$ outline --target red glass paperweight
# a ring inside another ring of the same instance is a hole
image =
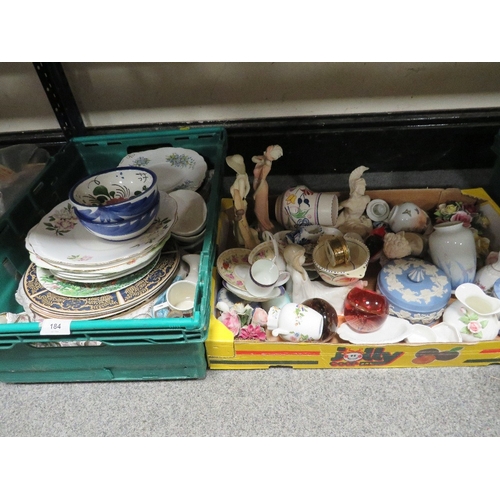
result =
[[[389,305],[386,297],[374,291],[358,288],[353,288],[348,294],[345,300],[344,307],[344,318],[349,327],[359,333],[369,333],[378,330],[384,323],[388,317]]]

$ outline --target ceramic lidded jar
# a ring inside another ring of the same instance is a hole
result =
[[[459,221],[450,221],[434,225],[434,230],[429,237],[429,253],[434,264],[444,271],[450,280],[453,291],[460,285],[464,283],[472,283],[475,277],[477,264],[475,240],[471,230],[463,226],[463,223]]]
[[[408,257],[403,259],[395,259],[390,261],[382,267],[377,279],[377,290],[386,297],[389,303],[389,314],[415,323],[430,324],[440,319],[446,307],[451,296],[451,284],[445,273],[432,263],[420,259]]]
[[[275,208],[275,213],[276,219],[284,228],[291,229],[308,225],[334,226],[337,220],[338,214],[338,198],[336,193],[329,193],[323,192],[315,193],[305,186],[301,185],[289,189],[279,196],[276,201]]]
[[[410,202],[406,202],[401,204],[393,206],[386,220],[392,231],[395,233],[402,231],[414,232],[419,233],[424,233],[430,225],[430,220],[428,214],[414,203]]]

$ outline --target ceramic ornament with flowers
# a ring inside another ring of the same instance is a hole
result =
[[[450,201],[445,203],[439,204],[434,213],[434,224],[437,224],[450,221],[457,221],[462,222],[464,227],[471,229],[474,235],[476,249],[478,257],[486,258],[490,250],[490,243],[489,239],[483,236],[490,223],[489,219],[480,211],[478,205],[474,203],[465,203],[461,201]]]

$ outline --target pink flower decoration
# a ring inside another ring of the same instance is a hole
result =
[[[465,227],[469,227],[471,226],[472,218],[467,212],[463,211],[457,211],[450,219],[450,221],[459,221],[463,222],[463,226]]]
[[[256,307],[258,308],[255,308],[251,323],[258,326],[262,326],[267,325],[268,316],[266,311],[264,309],[260,308]]]
[[[260,326],[254,324],[250,324],[240,329],[239,339],[246,340],[253,340],[266,341],[266,333],[264,329]]]
[[[482,331],[482,327],[480,323],[476,321],[471,321],[467,326],[468,330],[473,334],[474,334],[478,333]]]
[[[232,332],[235,337],[240,333],[241,323],[239,317],[233,310],[228,312],[224,312],[220,315],[219,320]]]

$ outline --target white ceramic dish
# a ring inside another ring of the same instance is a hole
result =
[[[176,200],[178,209],[177,211],[178,217],[177,221],[172,228],[172,233],[177,236],[184,237],[196,236],[202,231],[205,226],[207,217],[207,206],[202,196],[198,193],[194,191],[183,189],[173,191],[169,194]]]
[[[342,339],[354,344],[388,344],[400,342],[406,339],[407,335],[408,335],[410,323],[406,320],[392,316],[389,316],[382,327],[378,330],[370,333],[358,333],[351,329],[347,323],[344,323],[338,327],[337,332]]]
[[[196,191],[204,181],[207,170],[207,164],[203,157],[193,150],[182,148],[165,147],[156,149],[133,153],[126,156],[120,161],[119,166],[128,166],[143,167],[154,172],[157,177],[158,188],[163,191],[170,192],[181,189]]]
[[[46,261],[63,267],[67,265],[71,268],[83,269],[88,268],[105,267],[113,263],[122,262],[130,260],[156,245],[162,240],[166,238],[176,220],[177,204],[175,200],[166,193],[161,193],[160,200],[160,209],[153,223],[146,232],[134,239],[121,242],[114,242],[101,239],[88,232],[79,222],[68,200],[59,204],[36,225],[29,232],[26,238],[26,248],[30,251]]]
[[[252,295],[245,290],[231,286],[228,282],[223,281],[223,285],[227,290],[231,292],[238,297],[249,302],[264,302],[275,299],[280,296],[284,295],[285,291],[284,287],[280,286],[274,288],[272,292],[266,297],[259,297]]]

